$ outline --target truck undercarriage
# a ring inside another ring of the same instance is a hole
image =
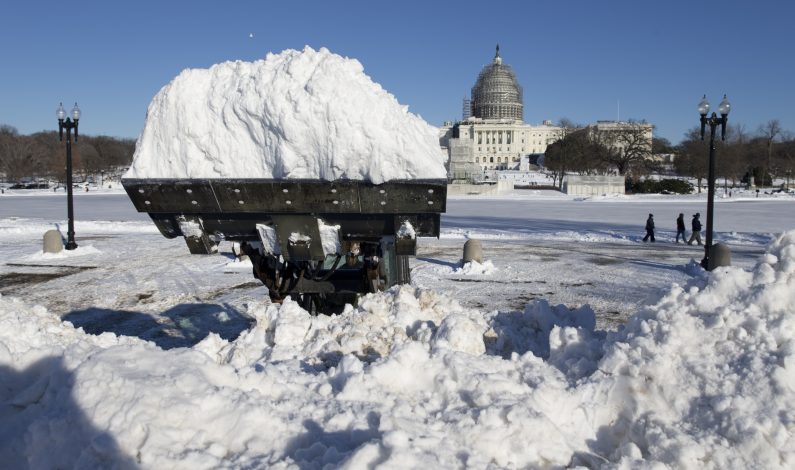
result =
[[[392,181],[377,185],[361,181],[230,179],[123,179],[123,184],[137,211],[148,213],[162,234],[168,238],[183,236],[192,254],[213,254],[222,240],[233,241],[235,254],[249,256],[255,276],[267,286],[272,301],[280,302],[289,295],[311,313],[333,313],[341,311],[346,303],[354,303],[359,295],[410,282],[409,257],[416,255],[416,237],[439,237],[440,217],[446,207],[446,180],[408,180]]]

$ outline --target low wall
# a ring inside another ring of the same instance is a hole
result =
[[[492,195],[507,191],[513,190],[514,186],[514,181],[509,181],[501,180],[495,183],[473,184],[458,184],[456,183],[448,184],[447,189],[447,195]]]
[[[568,175],[564,178],[562,192],[566,194],[580,196],[590,196],[610,194],[625,194],[625,178],[622,176],[596,176]]]

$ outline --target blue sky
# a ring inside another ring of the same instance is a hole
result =
[[[524,90],[525,120],[530,123],[568,118],[580,124],[618,117],[644,119],[657,126],[656,134],[678,143],[686,130],[697,124],[696,104],[705,92],[715,108],[725,92],[733,104],[730,123],[742,123],[751,133],[769,119],[779,119],[785,129],[795,132],[795,31],[795,2],[783,1],[568,1],[437,2],[433,1],[202,1],[75,1],[68,2],[12,0],[4,4],[0,24],[0,123],[15,126],[22,134],[58,128],[54,112],[60,100],[69,109],[77,100],[82,110],[81,133],[136,138],[143,127],[148,104],[157,91],[185,68],[205,67],[228,60],[256,60],[288,48],[325,47],[338,54],[359,59],[368,75],[433,125],[460,118],[462,97],[468,96],[481,67],[491,60],[498,42],[505,62],[513,67]]]

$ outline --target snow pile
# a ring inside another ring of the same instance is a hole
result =
[[[250,271],[253,269],[253,265],[249,257],[245,255],[244,259],[236,258],[226,263],[221,267],[224,272]]]
[[[475,260],[472,260],[453,270],[453,274],[466,275],[492,275],[497,269],[489,259],[481,263]]]
[[[658,303],[638,313],[617,333],[595,332],[594,312],[587,306],[575,310],[537,300],[520,312],[484,312],[465,308],[447,296],[406,286],[363,298],[359,305],[333,317],[310,317],[293,301],[279,306],[256,304],[249,309],[257,324],[230,343],[212,334],[191,349],[160,350],[148,342],[106,334],[91,337],[42,310],[0,297],[0,458],[8,467],[109,466],[110,462],[159,468],[375,466],[398,467],[564,467],[654,468],[662,464],[677,468],[793,468],[795,452],[795,230],[777,238],[752,272],[723,267],[685,287],[674,286]]]
[[[34,219],[12,217],[10,218],[0,218],[0,241],[28,240],[35,237],[40,239],[47,230],[58,229],[62,234],[66,234],[66,227],[58,224],[48,223]],[[159,233],[155,225],[148,221],[144,222],[114,221],[88,221],[76,220],[75,225],[75,231],[82,234],[87,233],[96,234]]]
[[[137,143],[133,164],[125,178],[268,178],[283,179],[364,180],[376,183],[397,179],[445,178],[444,158],[439,146],[437,130],[415,115],[363,72],[363,66],[356,60],[342,57],[322,48],[316,51],[307,46],[303,51],[287,50],[254,62],[225,62],[206,69],[189,69],[184,71],[154,97],[148,109],[145,127]]]
[[[788,468],[795,464],[795,324],[795,230],[778,237],[752,273],[726,267],[713,271],[706,286],[675,287],[654,306],[636,315],[624,330],[608,340],[598,373],[590,379],[595,389],[613,396],[623,415],[633,419],[615,422],[598,445],[606,454],[610,449],[629,450],[622,458],[626,462],[643,459],[663,461],[675,467],[700,468]]]
[[[85,246],[81,245],[73,250],[68,250],[64,249],[56,253],[52,253],[41,251],[22,258],[22,260],[29,261],[47,261],[71,258],[88,255],[94,255],[99,254],[102,252],[90,245]]]

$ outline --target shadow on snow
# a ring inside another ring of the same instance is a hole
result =
[[[39,360],[22,371],[6,366],[0,366],[0,423],[0,467],[20,469],[33,468],[115,468],[130,469],[138,467],[134,459],[124,454],[111,434],[94,426],[75,400],[74,393],[75,380],[73,372],[67,369],[61,357],[51,356]]]
[[[215,333],[227,340],[231,341],[238,337],[240,333],[250,328],[254,320],[228,304],[189,303],[174,306],[164,312],[153,315],[141,312],[90,307],[86,309],[73,311],[63,316],[63,320],[71,322],[76,328],[82,328],[88,333],[98,335],[109,331],[117,335],[132,336],[153,342],[162,349],[169,349],[179,347],[190,347],[202,340],[210,333]]]

